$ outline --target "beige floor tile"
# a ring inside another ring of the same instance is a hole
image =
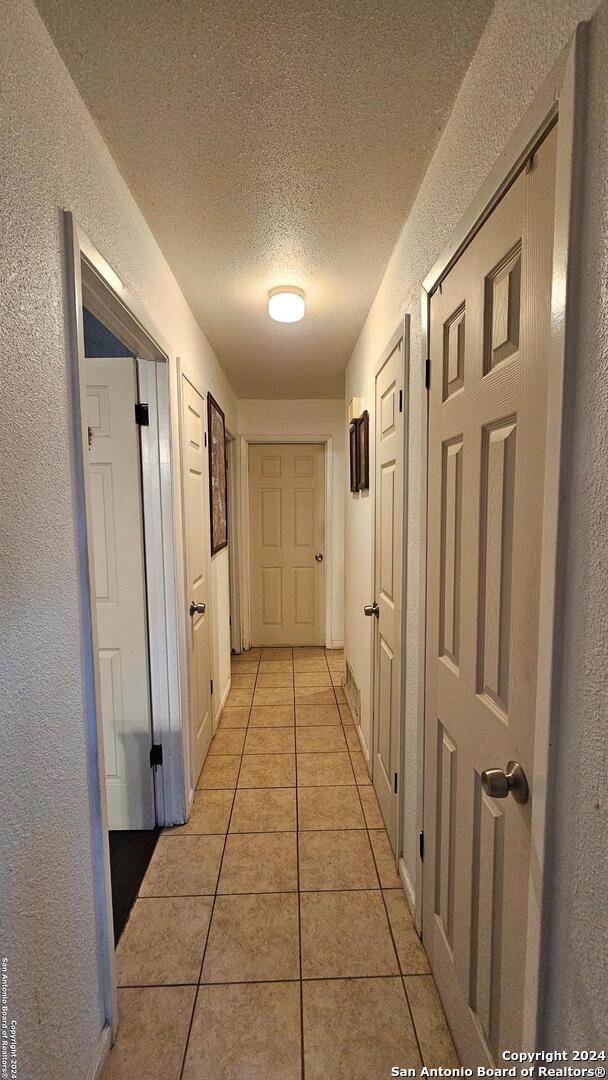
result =
[[[179,1080],[196,988],[187,987],[155,987],[118,989],[118,1005],[120,1020],[116,1042],[109,1055],[102,1073],[102,1080]]]
[[[295,754],[264,754],[252,755],[244,754],[239,779],[239,788],[289,787],[294,786],[296,781],[295,766]]]
[[[219,726],[219,730],[223,730],[227,728],[246,728],[248,723],[249,715],[249,708],[245,707],[225,707],[222,712]]]
[[[217,896],[208,941],[203,970],[202,983],[298,979],[299,973],[298,923],[298,898],[296,894],[283,894]]]
[[[361,747],[356,728],[354,724],[343,724],[344,732],[349,750],[356,752],[359,752]]]
[[[432,975],[404,977],[404,983],[413,1018],[416,1031],[425,1065],[430,1068],[455,1067],[460,1064],[445,1017]]]
[[[356,787],[298,787],[299,830],[311,830],[362,829],[365,824]]]
[[[234,790],[211,790],[205,791],[195,790],[189,821],[181,826],[168,827],[164,831],[164,835],[171,836],[189,834],[222,834],[227,831],[234,794]]]
[[[140,898],[135,903],[116,950],[117,978],[119,986],[131,986],[197,983],[213,904],[212,896],[187,897]]]
[[[254,706],[273,706],[294,704],[294,692],[292,686],[280,688],[268,687],[257,688],[255,692],[254,701]]]
[[[364,891],[301,893],[301,906],[302,964],[304,978],[356,977],[400,974],[391,937],[381,891]]]
[[[262,728],[250,729],[247,733],[247,738],[245,742],[245,754],[290,753],[295,753],[295,729],[291,726],[287,728]]]
[[[293,651],[294,657],[307,658],[324,658],[325,654],[325,650],[323,647],[309,646],[302,646],[298,647],[294,647]]]
[[[351,752],[351,761],[357,784],[362,785],[370,785],[371,781],[363,753],[360,750]]]
[[[273,983],[249,985],[202,986],[197,1000],[184,1071],[184,1080],[278,1080],[299,1080],[301,1067],[300,995],[298,983]]]
[[[325,657],[303,657],[295,653],[294,656],[294,667],[296,672],[322,672],[327,673],[328,669]]]
[[[304,832],[299,837],[300,888],[304,891],[326,890],[373,889],[378,887],[378,880],[368,838],[367,831],[342,830],[338,831]]]
[[[253,689],[256,682],[256,673],[240,673],[236,672],[231,674],[231,689]]]
[[[327,663],[329,671],[336,671],[345,672],[345,663],[343,657],[334,657],[330,655],[325,658]]]
[[[392,977],[380,979],[335,980],[304,983],[303,988],[303,1011],[305,1072],[307,1080],[324,1080],[328,1077],[368,1080],[390,1077],[392,1066],[420,1068],[421,1064],[411,1019],[400,979]]]
[[[348,753],[309,753],[307,754],[298,754],[297,768],[298,778],[298,785],[307,787],[348,785],[355,783]]]
[[[293,673],[289,671],[278,673],[266,673],[260,674],[257,678],[257,688],[264,689],[273,688],[271,689],[282,688],[293,688]]]
[[[302,704],[298,703],[296,706],[296,726],[310,726],[341,725],[340,716],[336,704],[313,703],[309,704]]]
[[[401,888],[402,884],[396,869],[395,859],[385,828],[370,831],[370,838],[380,880],[382,887],[387,889],[394,888]]]
[[[305,705],[327,705],[336,706],[336,701],[335,694],[333,688],[329,687],[306,687],[296,686],[295,693],[295,698],[296,704]]]
[[[293,727],[295,719],[295,713],[293,705],[283,706],[258,706],[254,705],[251,711],[250,728],[265,727]]]
[[[425,951],[417,935],[403,889],[395,889],[384,890],[384,895],[394,939],[402,972],[405,975],[414,975],[425,974],[430,971]]]
[[[234,674],[250,674],[255,675],[258,670],[258,662],[242,661],[237,661],[233,659],[231,662],[231,672]]]
[[[246,708],[250,706],[253,698],[253,689],[240,689],[231,689],[225,703],[226,707],[241,707]]]
[[[268,833],[239,834],[231,833],[228,837],[224,854],[218,888],[218,894],[246,893],[296,892],[298,883],[297,868],[297,851],[296,836],[294,832],[272,832]]]
[[[339,726],[327,726],[311,727],[298,727],[297,732],[297,749],[299,753],[316,752],[324,752],[347,751],[347,744],[343,733]]]
[[[297,688],[315,687],[331,687],[331,679],[328,671],[308,672],[304,672],[295,670],[295,684]]]
[[[384,822],[378,801],[373,786],[360,786],[359,793],[367,826],[370,829],[384,829]]]
[[[215,756],[208,756],[203,767],[197,786],[199,790],[218,789],[228,789],[236,785],[241,759],[240,755],[219,755]]]
[[[230,833],[283,832],[296,830],[296,788],[244,789],[239,788],[236,793],[230,825]]]
[[[245,738],[245,729],[225,729],[217,732],[211,743],[209,750],[209,755],[213,756],[222,755],[240,755],[243,749]]]
[[[331,684],[337,689],[343,687],[344,677],[343,673],[332,670],[330,672]]]
[[[268,674],[290,674],[293,678],[293,665],[292,661],[261,661],[259,669],[259,675]]]
[[[355,723],[353,715],[348,704],[338,703],[338,707],[341,719],[345,723]]]
[[[333,688],[335,693],[337,702],[340,704],[346,704],[346,696],[343,687],[335,684]]]
[[[288,647],[284,648],[280,647],[274,648],[263,648],[261,652],[261,660],[266,662],[279,661],[285,662],[288,661],[293,662],[293,649]]]
[[[163,835],[159,839],[140,889],[139,896],[177,896],[210,895],[215,892],[220,863],[225,840],[224,836],[210,835],[168,836]]]

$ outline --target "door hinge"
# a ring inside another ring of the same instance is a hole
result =
[[[154,768],[163,765],[163,750],[161,744],[153,744],[150,750],[150,766]]]
[[[399,412],[402,413],[403,411],[403,389],[400,389],[399,394]]]
[[[395,772],[394,777],[394,793],[397,794],[398,790],[398,776],[397,772]]]
[[[205,431],[204,436],[204,445],[206,448],[207,444],[207,434]]]
[[[425,386],[427,390],[430,389],[431,375],[431,364],[430,357],[426,359],[425,370]]]
[[[139,403],[135,403],[135,420],[138,425],[143,426],[149,426],[149,405],[146,403]]]
[[[213,694],[214,684],[213,685],[213,680],[210,680],[210,693]]]
[[[424,859],[424,833],[422,830],[419,834],[419,852],[421,861],[425,860]]]
[[[231,615],[229,615],[229,624],[230,628],[232,626],[232,622]]]

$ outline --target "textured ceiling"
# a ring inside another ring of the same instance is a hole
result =
[[[239,397],[318,397],[343,395],[343,372],[387,262],[491,8],[491,0],[277,0],[38,0],[39,10],[132,191]],[[267,291],[279,284],[295,284],[306,290],[307,314],[302,323],[275,325],[267,315]]]

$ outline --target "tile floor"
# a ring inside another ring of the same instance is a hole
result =
[[[162,834],[117,950],[119,1035],[103,1074],[104,1080],[293,1080],[300,1079],[369,1080],[390,1075],[391,1066],[452,1066],[457,1059],[424,952],[414,930],[342,685],[343,655],[318,648],[253,650],[232,660],[232,689],[199,781],[189,822]]]

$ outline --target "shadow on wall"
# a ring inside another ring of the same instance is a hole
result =
[[[87,308],[83,306],[83,321],[85,354],[85,358],[105,358],[134,356],[133,352],[129,349],[96,318]]]

